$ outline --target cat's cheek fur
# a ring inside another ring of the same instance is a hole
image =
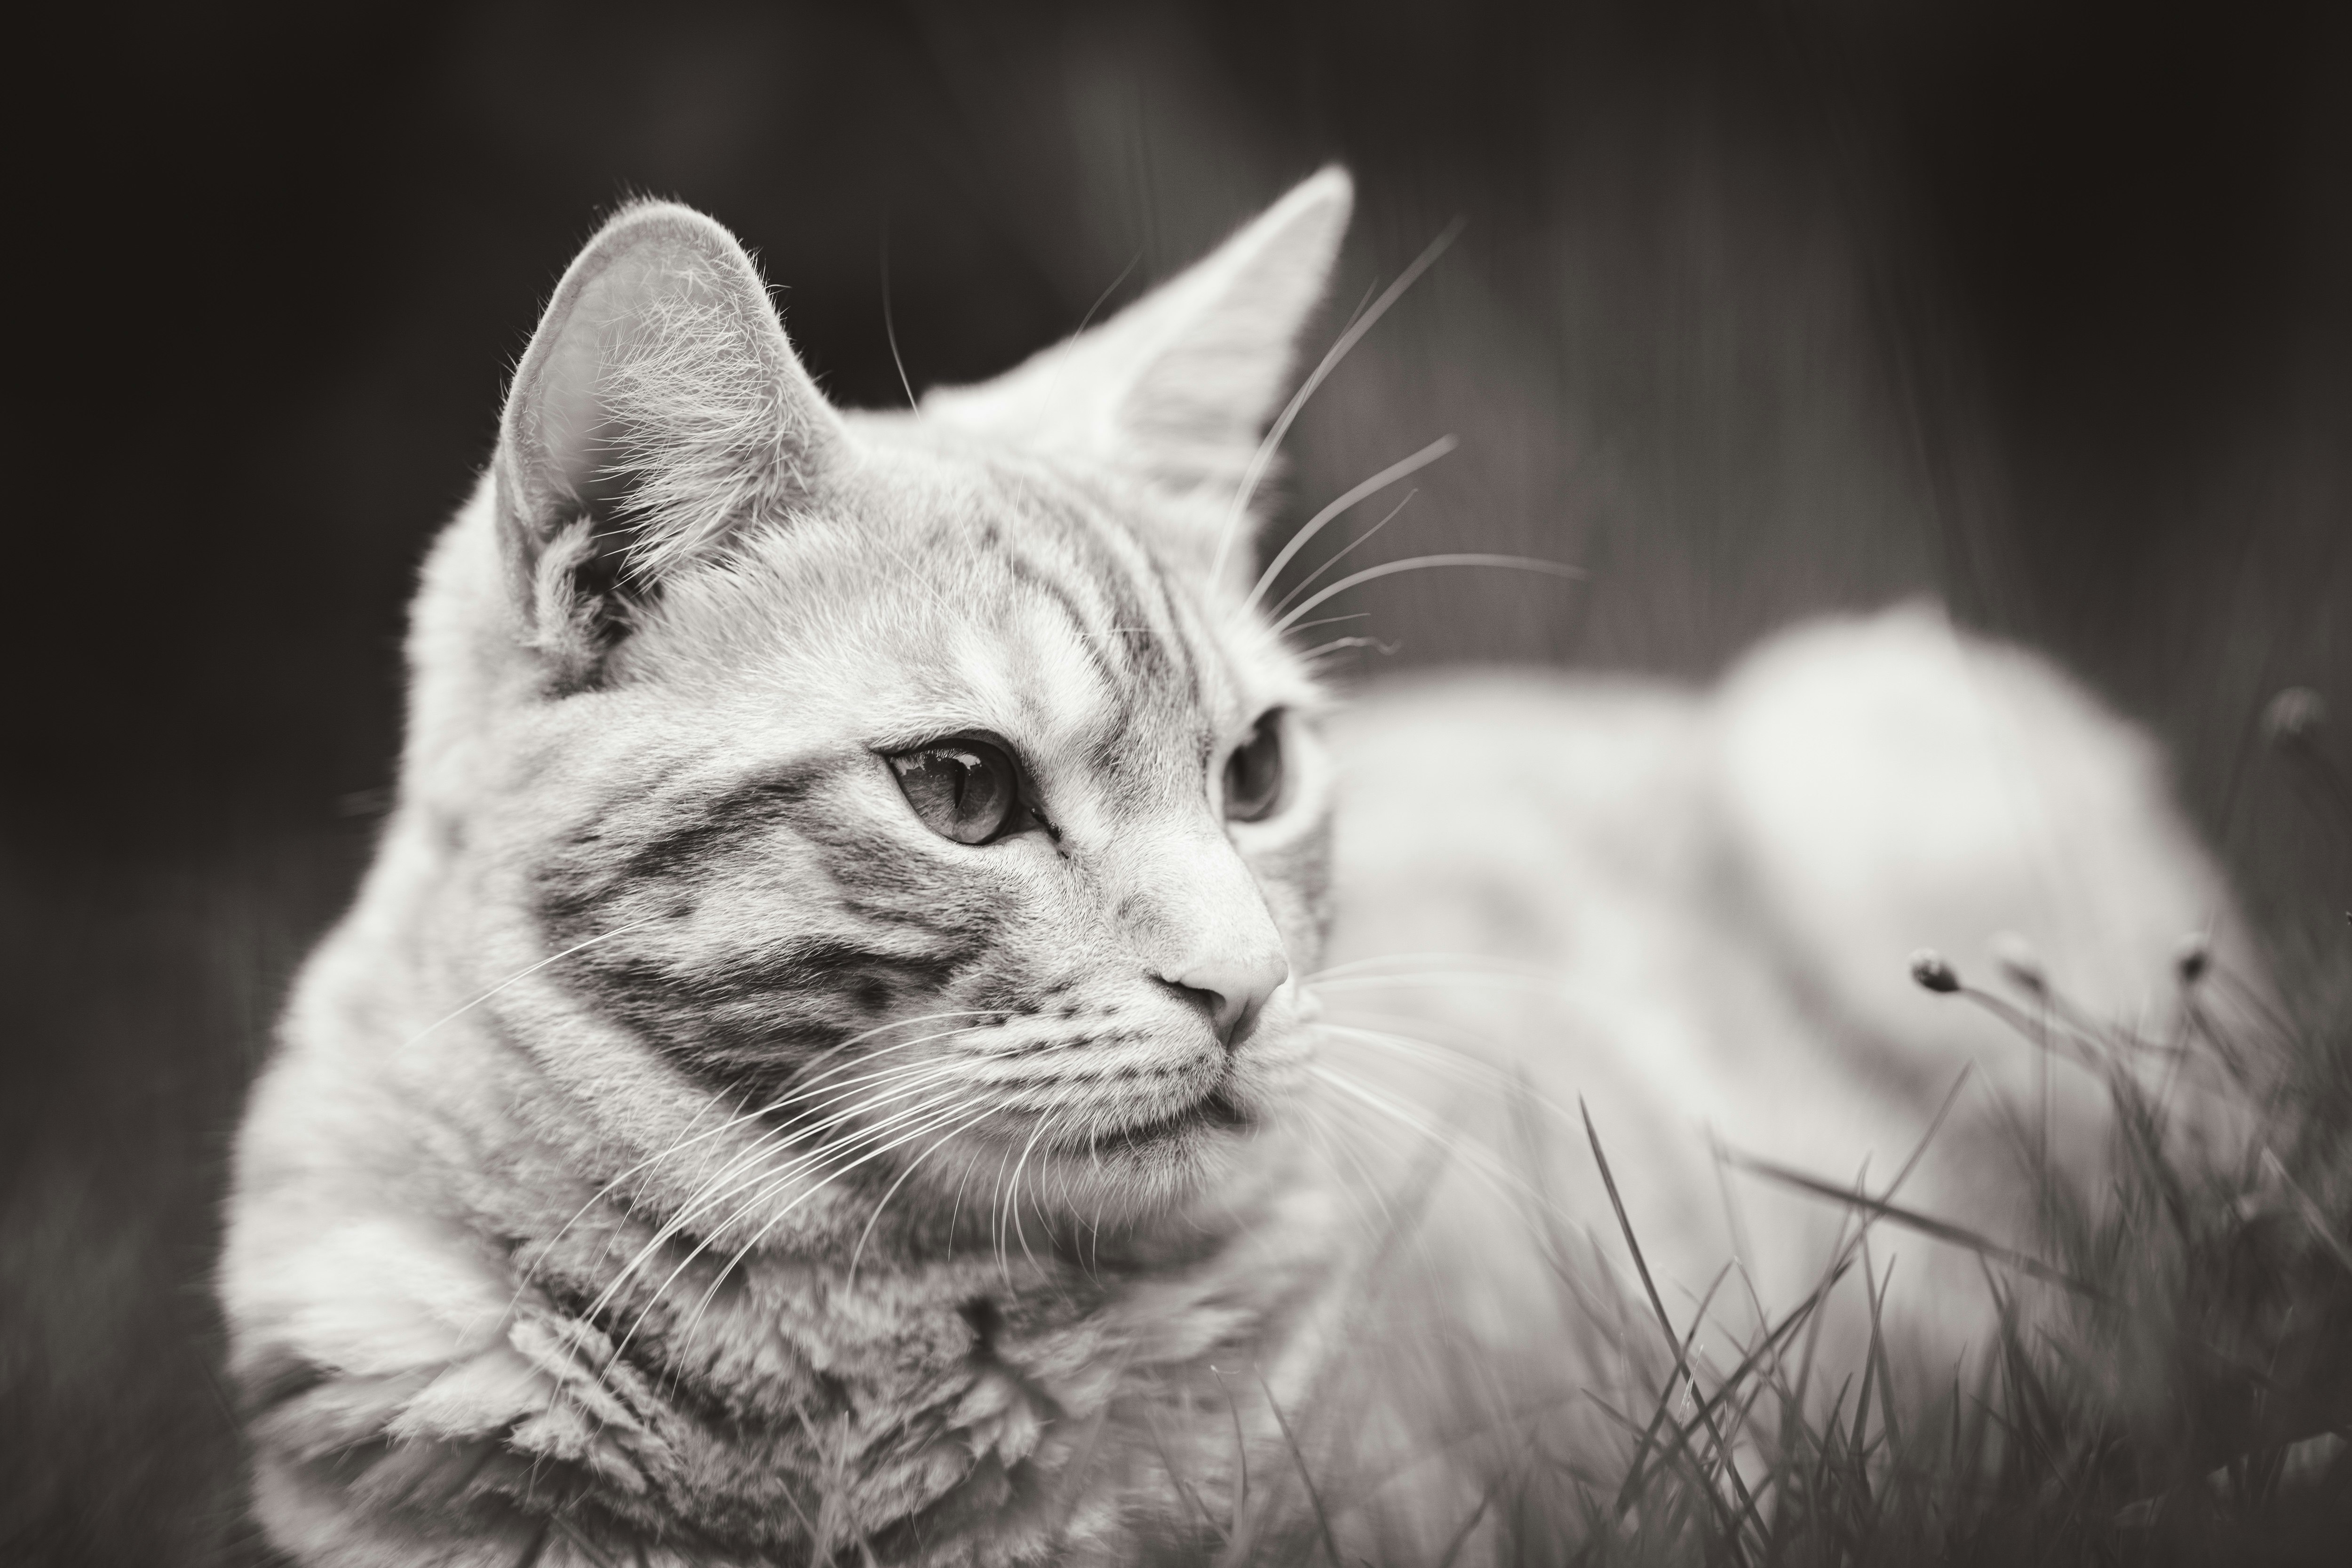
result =
[[[805,1131],[854,1095],[793,1088],[814,1064],[848,1086],[880,1084],[877,1108],[834,1131],[848,1142],[877,1123],[915,1141],[878,1152],[863,1170],[891,1178],[919,1158],[919,1194],[990,1159],[1033,1175],[1039,1202],[1084,1204],[1097,1213],[1143,1213],[1223,1178],[1233,1140],[1212,1127],[1139,1151],[1123,1130],[1186,1111],[1224,1082],[1234,1108],[1261,1120],[1297,1089],[1290,996],[1281,994],[1230,1063],[1191,1009],[1171,999],[1118,937],[1094,886],[1034,845],[954,849],[879,831],[841,780],[768,771],[752,789],[719,795],[651,784],[585,805],[577,820],[544,835],[530,883],[542,945],[579,1012],[541,1019],[502,1007],[500,1015],[557,1058],[583,1043],[625,1034],[713,1096],[733,1096],[738,1110],[771,1104],[770,1131]],[[1318,914],[1283,882],[1319,858],[1321,834],[1312,823],[1256,870],[1260,889],[1294,948],[1312,942]],[[776,1204],[751,1203],[722,1232],[746,1231],[764,1210],[803,1202],[798,1185],[779,1183]]]

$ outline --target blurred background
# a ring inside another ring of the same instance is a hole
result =
[[[206,1277],[233,1119],[291,967],[348,896],[388,795],[400,721],[402,611],[422,549],[487,459],[505,377],[573,248],[628,194],[679,196],[728,222],[760,255],[811,369],[845,404],[898,402],[884,306],[915,385],[982,377],[1164,277],[1326,160],[1354,169],[1361,199],[1330,327],[1459,216],[1461,237],[1319,393],[1296,434],[1286,521],[1442,434],[1462,441],[1360,560],[1467,548],[1580,563],[1589,584],[1481,573],[1403,574],[1332,605],[1383,641],[1342,666],[1362,676],[1448,659],[1523,660],[1706,678],[1759,633],[1799,614],[1937,593],[1967,622],[2048,648],[2169,747],[2185,797],[2285,950],[2343,944],[2352,838],[2258,741],[2263,701],[2291,683],[2352,701],[2352,7],[2246,0],[2178,10],[2053,0],[1568,0],[1553,4],[580,5],[184,8],[89,20],[16,58],[13,530],[2,920],[7,1016],[0,1104],[0,1559],[165,1564],[247,1560]]]

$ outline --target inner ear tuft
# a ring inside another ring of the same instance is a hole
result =
[[[842,434],[840,422],[796,361],[751,258],[723,227],[683,206],[648,202],[624,210],[593,238],[567,270],[519,368],[502,426],[496,471],[502,529],[530,645],[547,658],[558,687],[593,684],[609,650],[639,624],[670,576],[724,552],[748,528],[806,504]]]
[[[532,564],[530,643],[548,662],[551,687],[561,693],[584,689],[598,684],[608,651],[633,623],[634,607],[620,589],[625,570],[625,552],[600,535],[595,516],[583,513],[548,542]]]

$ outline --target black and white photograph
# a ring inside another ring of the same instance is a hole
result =
[[[705,0],[381,4],[61,10],[17,34],[8,757],[0,824],[0,1563],[46,1568],[1710,1568],[2340,1563],[2352,1557],[2352,8],[2302,0]]]

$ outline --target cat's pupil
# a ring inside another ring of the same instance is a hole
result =
[[[1279,803],[1284,776],[1279,710],[1261,716],[1248,739],[1232,753],[1226,764],[1224,785],[1225,816],[1233,821],[1257,821],[1271,814]]]
[[[961,740],[887,756],[888,762],[909,805],[925,825],[943,837],[966,845],[987,842],[1004,827],[1018,799],[1017,777],[1012,761],[1002,749],[982,741]]]

